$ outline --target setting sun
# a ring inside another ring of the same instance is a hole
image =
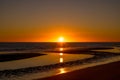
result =
[[[59,37],[58,41],[59,39],[59,42],[64,42],[64,37]]]

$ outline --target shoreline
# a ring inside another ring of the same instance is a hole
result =
[[[119,69],[120,65],[120,61],[116,62],[114,62],[102,65],[94,66],[95,67],[90,67],[83,69],[70,72],[66,73],[53,76],[45,78],[39,79],[33,79],[36,80],[120,80],[120,67]]]
[[[34,53],[11,53],[7,54],[0,54],[0,62],[4,62],[18,60],[25,59],[34,57],[46,55],[47,54]]]

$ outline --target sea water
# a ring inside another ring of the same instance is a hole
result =
[[[65,43],[61,45],[62,44],[56,43],[0,43],[0,55],[3,54],[10,54],[14,53],[17,54],[28,53],[32,53],[47,54],[45,55],[28,58],[16,60],[0,62],[0,79],[7,80],[30,80],[34,79],[47,77],[50,76],[57,75],[65,73],[76,70],[94,66],[108,63],[118,61],[120,60],[120,56],[118,55],[120,52],[120,43]],[[104,55],[100,56],[102,55],[96,57],[96,55],[90,53],[89,51],[86,55],[84,52],[73,53],[75,52],[68,54],[70,53],[63,53],[61,52],[65,49],[81,49],[90,47],[111,47],[114,49],[101,50],[103,51],[99,50],[98,51],[99,54],[104,54],[101,52],[104,52],[105,56]],[[55,50],[57,49],[61,51],[59,52],[46,52],[50,50]],[[114,52],[109,54],[107,52]]]

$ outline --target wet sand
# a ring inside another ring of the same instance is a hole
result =
[[[58,75],[46,78],[40,79],[34,79],[37,80],[120,80],[120,61],[118,62],[116,62],[102,65],[88,68],[75,71],[71,72]]]
[[[0,54],[0,62],[10,61],[23,59],[35,57],[44,55],[46,54],[34,53],[10,53],[8,54]]]

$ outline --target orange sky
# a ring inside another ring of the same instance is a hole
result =
[[[64,41],[67,42],[115,42],[120,41],[120,38],[118,37],[119,35],[119,33],[117,33],[116,32],[111,30],[112,31],[108,33],[108,32],[102,30],[98,31],[96,29],[96,31],[91,29],[91,30],[78,29],[78,30],[74,28],[73,29],[69,27],[67,28],[69,29],[65,28],[58,28],[57,30],[57,27],[52,28],[54,29],[50,29],[46,30],[48,29],[42,31],[40,30],[39,32],[39,29],[32,30],[31,29],[29,33],[27,33],[23,31],[23,32],[18,30],[17,33],[15,29],[15,32],[11,31],[9,31],[4,34],[2,34],[0,41],[11,42],[57,42],[59,37],[63,36],[64,37]],[[116,33],[116,35],[117,36],[113,35]],[[113,34],[111,33],[115,33]]]
[[[94,1],[86,0],[18,0],[20,1],[12,0],[0,0],[0,27],[0,42],[57,42],[59,37],[62,36],[65,38],[64,42],[120,42],[120,24],[119,19],[120,21],[120,15],[119,17],[120,12],[119,8],[120,6],[117,1],[118,0],[110,0],[109,2],[106,0],[92,0]]]

